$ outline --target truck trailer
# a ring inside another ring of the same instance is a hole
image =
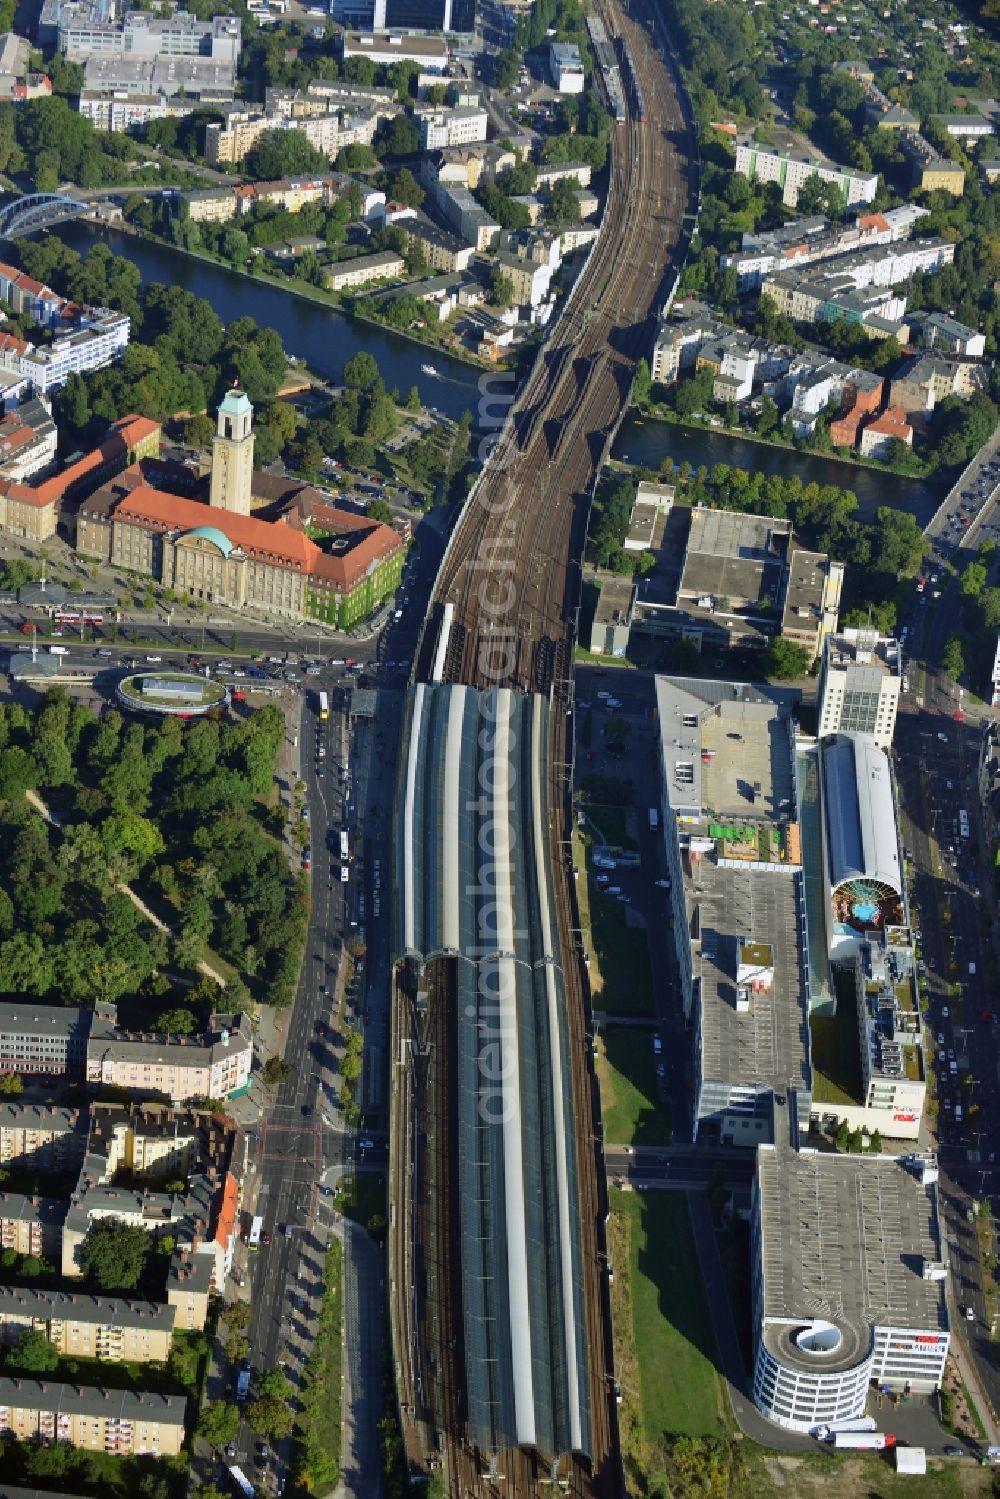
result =
[[[855,1450],[880,1451],[893,1448],[897,1442],[893,1433],[865,1432],[848,1432],[838,1431],[833,1434],[833,1444],[836,1450]]]

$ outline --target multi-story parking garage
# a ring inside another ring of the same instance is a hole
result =
[[[397,1067],[411,1069],[421,1128],[394,1158],[393,1170],[413,1170],[411,1264],[398,1270],[414,1291],[411,1314],[414,1404],[426,1406],[427,1423],[442,1424],[457,1398],[470,1443],[485,1454],[526,1446],[551,1456],[590,1451],[590,1403],[577,1153],[567,1009],[552,878],[546,754],[550,702],[542,696],[421,683],[411,692],[397,811],[398,984],[411,998],[414,1029],[409,1058],[396,1056]]]

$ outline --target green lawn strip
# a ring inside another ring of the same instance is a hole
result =
[[[647,1438],[655,1443],[666,1433],[719,1437],[727,1432],[726,1406],[706,1297],[698,1265],[686,1198],[671,1192],[627,1193],[612,1191],[612,1210],[628,1217],[630,1230],[629,1274],[631,1281],[632,1327],[639,1369],[643,1422]]]
[[[658,1098],[651,1034],[644,1029],[609,1026],[604,1030],[601,1042],[602,1054],[598,1063],[605,1137],[609,1144],[659,1145],[668,1143],[671,1137],[669,1110]]]
[[[324,1275],[324,1292],[313,1348],[306,1366],[296,1431],[299,1449],[294,1463],[299,1487],[316,1496],[326,1495],[336,1487],[340,1474],[342,1412],[343,1284],[343,1249],[339,1239],[333,1238],[326,1253]]]

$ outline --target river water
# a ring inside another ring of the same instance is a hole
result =
[[[387,387],[397,387],[403,396],[415,384],[424,403],[455,419],[470,408],[477,426],[481,371],[438,351],[424,348],[385,329],[350,317],[294,295],[279,286],[256,282],[213,262],[193,258],[161,243],[78,222],[60,227],[60,237],[83,254],[100,238],[138,267],[143,281],[176,284],[206,299],[225,323],[247,314],[278,332],[288,353],[304,358],[311,368],[337,382],[347,361],[360,350],[374,355]],[[724,463],[741,468],[851,489],[858,495],[860,518],[871,519],[879,506],[888,504],[910,511],[922,526],[930,518],[942,496],[944,487],[706,430],[647,420],[632,414],[624,422],[614,449],[614,457],[658,468],[666,457],[678,465],[687,458],[694,468]],[[437,374],[424,372],[431,365]]]
[[[287,353],[303,358],[312,370],[339,382],[346,361],[362,350],[374,355],[387,388],[397,387],[402,397],[416,384],[424,403],[457,420],[467,408],[477,417],[480,370],[435,349],[425,348],[380,327],[349,317],[275,286],[257,282],[212,262],[195,259],[158,242],[77,222],[60,227],[60,237],[83,255],[101,237],[115,253],[127,257],[138,267],[144,283],[158,282],[177,285],[207,300],[225,323],[249,314],[259,325],[273,328],[280,335]],[[421,366],[431,366],[439,373],[427,375]]]
[[[878,507],[888,505],[909,511],[922,527],[930,519],[945,493],[946,485],[908,478],[792,450],[751,441],[719,432],[641,418],[631,413],[623,423],[612,454],[617,459],[656,468],[668,457],[677,466],[686,459],[694,468],[719,464],[784,477],[798,476],[806,483],[828,484],[855,491],[859,500],[858,518],[871,521]]]

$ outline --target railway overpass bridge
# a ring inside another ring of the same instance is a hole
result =
[[[623,1495],[604,1227],[607,1209],[588,987],[568,845],[572,814],[572,681],[586,529],[596,480],[627,402],[638,357],[649,354],[656,323],[690,243],[698,192],[695,138],[675,68],[658,46],[652,0],[597,0],[607,33],[628,43],[645,108],[612,125],[609,194],[598,240],[506,420],[443,558],[410,689],[397,806],[391,1125],[390,1306],[398,1399],[411,1474],[444,1473],[451,1499],[535,1499],[553,1483],[576,1499],[619,1499]],[[497,1096],[495,1117],[481,1110]]]

